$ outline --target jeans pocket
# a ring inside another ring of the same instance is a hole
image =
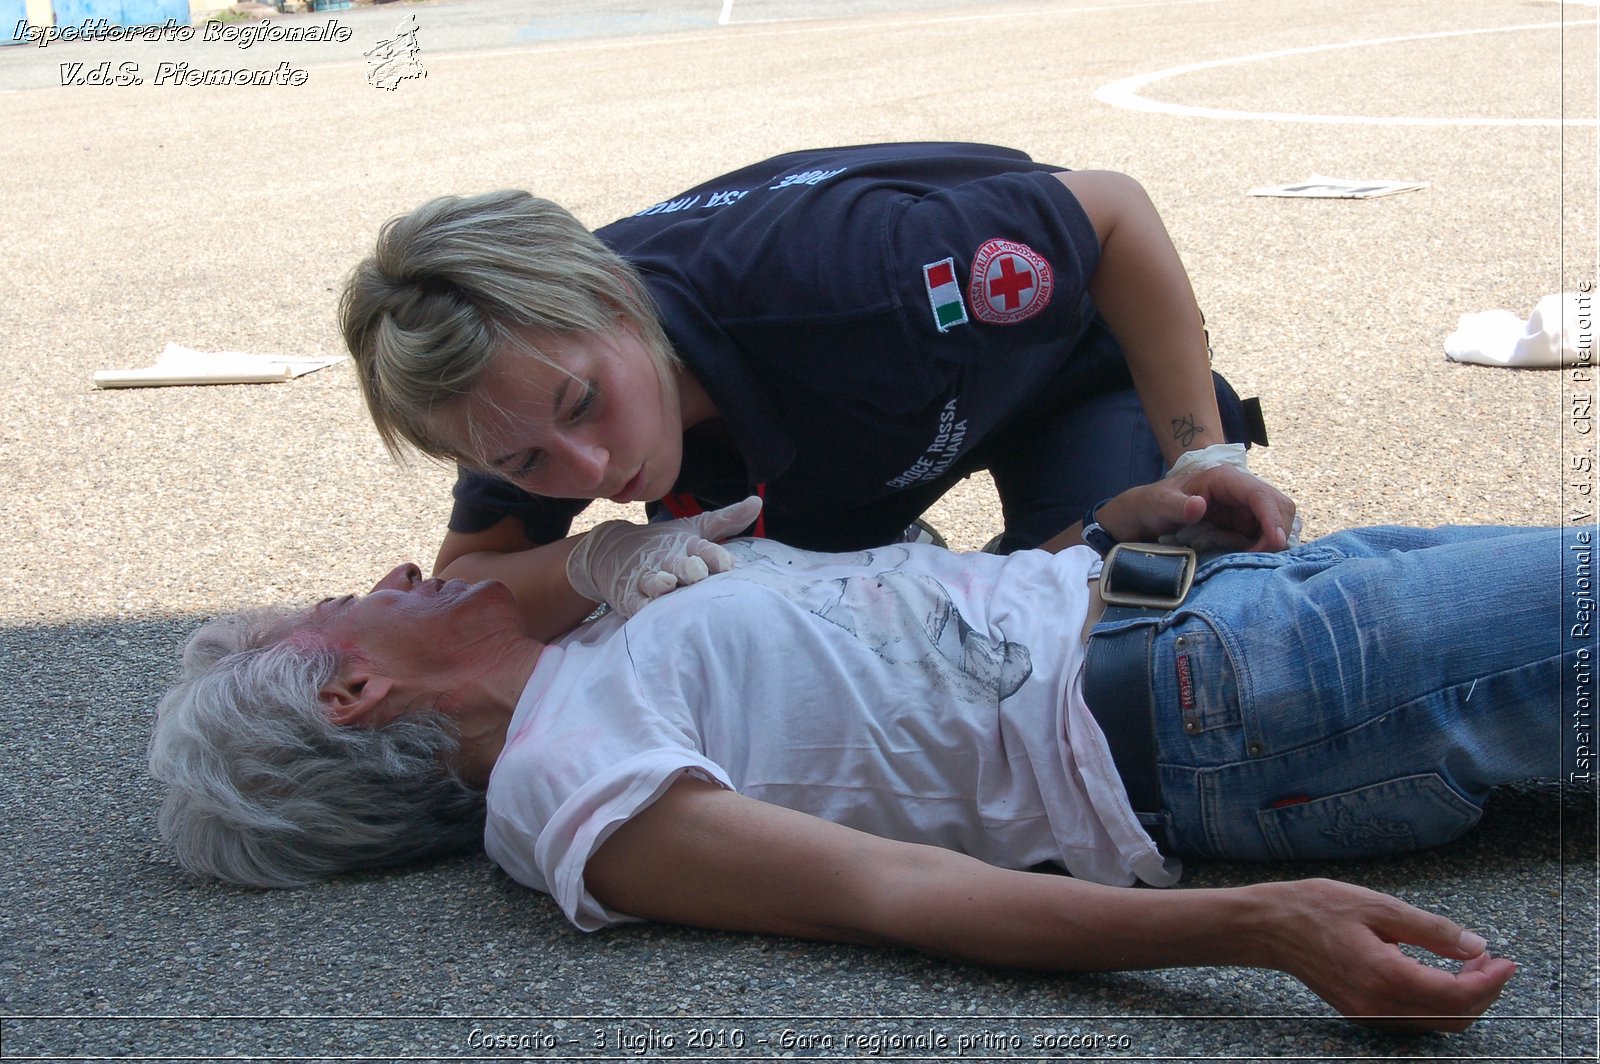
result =
[[[1185,735],[1193,739],[1220,729],[1230,729],[1230,735],[1237,735],[1241,720],[1238,675],[1227,645],[1215,626],[1213,618],[1204,610],[1193,610],[1180,615],[1171,630],[1169,665],[1166,645],[1158,650],[1156,667],[1166,673],[1160,683],[1170,687],[1170,693],[1162,686],[1157,687],[1158,697],[1165,697],[1161,704],[1177,708]],[[1235,744],[1230,743],[1208,753],[1225,761],[1237,757]]]
[[[1436,773],[1422,773],[1323,797],[1284,804],[1257,811],[1258,824],[1275,859],[1328,859],[1365,857],[1406,852],[1440,845],[1459,837],[1478,821],[1482,810],[1459,794]]]

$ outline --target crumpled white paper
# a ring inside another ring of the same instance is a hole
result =
[[[1462,315],[1456,331],[1445,339],[1446,356],[1453,361],[1514,368],[1558,367],[1591,361],[1594,357],[1592,319],[1586,323],[1580,322],[1580,293],[1567,292],[1542,297],[1529,319],[1523,320],[1510,311],[1496,310]]]
[[[267,383],[288,380],[341,362],[350,356],[299,357],[251,354],[236,352],[209,352],[194,350],[169,341],[154,365],[133,370],[103,370],[95,372],[93,381],[96,388],[146,387],[243,383]]]
[[[1249,195],[1265,197],[1364,199],[1426,189],[1429,183],[1386,179],[1368,180],[1337,178],[1314,174],[1304,181],[1286,185],[1254,188],[1249,190]]]

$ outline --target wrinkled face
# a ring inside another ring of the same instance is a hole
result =
[[[458,580],[422,579],[418,567],[407,562],[388,573],[367,595],[324,600],[311,610],[305,625],[332,645],[385,669],[389,674],[414,679],[436,690],[450,690],[455,677],[481,669],[494,651],[523,631],[513,596],[507,586],[491,580],[473,584]]]
[[[631,326],[621,325],[602,333],[559,335],[527,330],[520,338],[547,358],[551,364],[510,347],[497,355],[468,395],[434,415],[441,434],[475,466],[498,473],[528,492],[548,497],[611,500],[619,503],[654,500],[668,493],[677,478],[682,457],[683,419],[674,374],[660,372],[645,343]]]

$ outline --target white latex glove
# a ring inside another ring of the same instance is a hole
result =
[[[1230,465],[1248,472],[1245,444],[1231,443],[1223,443],[1185,452],[1179,456],[1165,475],[1163,479],[1175,477],[1191,469],[1202,469],[1225,465]]]
[[[618,520],[603,522],[591,530],[569,555],[566,568],[571,587],[589,600],[608,603],[626,618],[632,616],[658,596],[734,567],[733,556],[716,542],[742,531],[758,516],[763,500],[753,496],[731,506],[689,517],[659,523],[639,524]]]

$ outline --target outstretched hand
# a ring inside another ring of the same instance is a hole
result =
[[[1459,1031],[1467,1028],[1496,1001],[1517,968],[1514,962],[1488,954],[1483,939],[1447,918],[1421,910],[1388,895],[1333,880],[1310,880],[1269,885],[1283,894],[1282,921],[1278,923],[1269,965],[1292,974],[1346,1017],[1369,1026],[1411,1031]],[[1402,951],[1400,943],[1421,947],[1440,957],[1461,962],[1456,970],[1432,966]]]
[[[1216,533],[1206,545],[1238,550],[1275,551],[1289,546],[1289,531],[1295,528],[1295,503],[1269,484],[1247,471],[1228,464],[1189,470],[1156,482],[1131,489],[1102,505],[1097,516],[1100,523],[1118,542],[1153,542],[1164,536],[1183,537],[1202,521]]]
[[[643,525],[620,520],[603,522],[586,534],[567,558],[567,576],[575,591],[592,601],[608,603],[625,617],[630,617],[657,597],[733,567],[733,556],[716,542],[741,532],[754,521],[762,506],[762,499],[753,496],[727,507],[681,519]]]

